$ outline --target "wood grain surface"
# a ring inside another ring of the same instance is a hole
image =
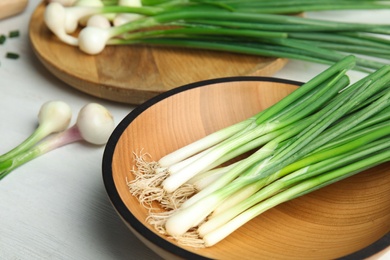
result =
[[[28,3],[28,0],[0,0],[0,19],[3,19],[20,13],[24,11]]]
[[[371,244],[390,231],[390,163],[377,167],[278,206],[262,214],[245,225],[221,242],[210,248],[196,249],[177,246],[199,255],[215,259],[335,259],[357,251]],[[216,130],[244,119],[269,106],[295,89],[294,85],[281,83],[249,81],[251,82],[238,82],[220,83],[188,90],[165,99],[146,109],[131,122],[120,136],[116,144],[112,159],[112,173],[116,188],[122,201],[139,222],[154,230],[144,222],[147,212],[129,192],[125,179],[132,180],[133,176],[130,172],[133,166],[133,153],[142,150],[149,153],[157,161],[161,156]],[[165,253],[154,244],[152,248],[169,259],[173,256]],[[127,219],[123,220],[130,226],[135,226]]]
[[[58,40],[48,29],[45,25],[43,19],[45,4],[41,3],[37,8],[30,19],[29,34],[32,46],[38,58],[51,73],[72,87],[91,95],[108,100],[138,105],[161,93],[173,88],[193,82],[215,78],[246,75],[271,76],[286,64],[287,59],[272,58],[213,51],[198,50],[163,47],[133,46],[109,46],[100,54],[93,56],[84,53],[76,47],[66,45]]]

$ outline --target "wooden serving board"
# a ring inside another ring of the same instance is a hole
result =
[[[93,56],[84,53],[76,47],[64,44],[53,34],[49,30],[44,23],[43,18],[46,3],[41,3],[36,9],[32,15],[29,27],[29,35],[33,49],[39,59],[48,70],[62,81],[75,88],[90,95],[109,100],[136,105],[140,104],[153,97],[172,88],[198,81],[215,78],[246,75],[269,76],[281,69],[286,63],[287,59],[271,58],[222,52],[176,48],[165,47],[135,46],[108,46],[102,53]]]
[[[6,18],[20,13],[24,11],[28,3],[28,0],[0,0],[0,20]]]

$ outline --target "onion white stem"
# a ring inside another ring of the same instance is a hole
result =
[[[99,13],[100,8],[77,6],[65,7],[59,3],[53,2],[48,4],[45,10],[44,15],[44,19],[45,23],[50,30],[61,40],[65,42],[70,45],[78,46],[78,38],[70,35],[73,32],[77,29],[79,21],[82,17],[88,16]]]
[[[83,107],[80,111],[77,120],[76,124],[78,128],[83,139],[88,142],[97,145],[102,145],[106,143],[111,134],[115,127],[115,123],[112,114],[103,106],[99,104],[95,103],[90,103]]]
[[[129,13],[123,13],[121,14],[117,14],[114,19],[113,21],[113,25],[115,26],[119,26],[135,20],[143,16],[139,14]],[[142,5],[142,1],[140,0],[119,0],[118,5],[122,6],[126,6],[141,7]]]
[[[103,15],[97,14],[96,15],[92,15],[87,21],[86,27],[96,27],[106,29],[111,27],[111,24],[107,17]]]

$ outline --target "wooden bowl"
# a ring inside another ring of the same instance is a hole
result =
[[[107,192],[115,208],[123,220],[132,231],[153,250],[166,259],[333,259],[345,256],[371,245],[390,231],[390,164],[382,165],[278,206],[262,214],[245,225],[221,242],[210,248],[196,249],[179,245],[174,241],[158,234],[145,220],[147,212],[129,192],[126,181],[134,178],[130,172],[133,166],[133,151],[143,150],[149,153],[157,160],[163,155],[216,130],[242,120],[271,105],[295,89],[300,83],[280,79],[256,77],[237,77],[205,81],[180,87],[159,95],[136,108],[120,123],[112,135],[106,147],[103,160],[103,177]]]

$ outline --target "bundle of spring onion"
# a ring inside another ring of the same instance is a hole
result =
[[[208,247],[217,243],[246,223],[265,211],[282,203],[316,190],[390,160],[390,66],[385,66],[369,74],[355,83],[351,83],[346,73],[355,66],[355,56],[347,56],[322,72],[274,105],[247,119],[220,130],[164,156],[155,163],[142,154],[135,155],[134,179],[128,182],[129,191],[146,207],[150,209],[148,220],[159,232],[175,239],[184,244],[196,247]],[[249,151],[250,155],[239,160],[230,160]],[[156,210],[156,203],[161,206]]]
[[[66,103],[62,101],[48,101],[41,106],[38,116],[39,124],[35,131],[26,139],[14,148],[5,153],[0,155],[0,180],[6,176],[16,168],[50,151],[60,147],[74,142],[83,140],[91,144],[98,145],[102,145],[106,143],[115,126],[113,118],[111,114],[106,108],[99,104],[95,103],[90,103],[84,106],[79,112],[76,122],[72,127],[68,128],[72,115],[70,106]]]
[[[76,1],[70,6],[64,6],[54,0],[45,9],[45,22],[49,29],[67,44],[77,46],[83,51],[89,54],[98,54],[108,45],[125,45],[138,44],[158,46],[168,46],[203,49],[300,60],[330,65],[348,54],[359,56],[356,60],[356,69],[365,70],[376,70],[383,66],[390,58],[390,40],[386,38],[390,31],[390,24],[377,24],[349,23],[311,19],[292,15],[300,12],[326,10],[363,9],[390,9],[390,1],[350,0],[328,0],[314,1],[310,0],[282,1],[265,0],[261,1],[247,0],[242,1],[228,0],[177,0],[165,1],[155,0],[107,1],[91,0]],[[83,27],[79,34],[74,33],[79,27]]]

